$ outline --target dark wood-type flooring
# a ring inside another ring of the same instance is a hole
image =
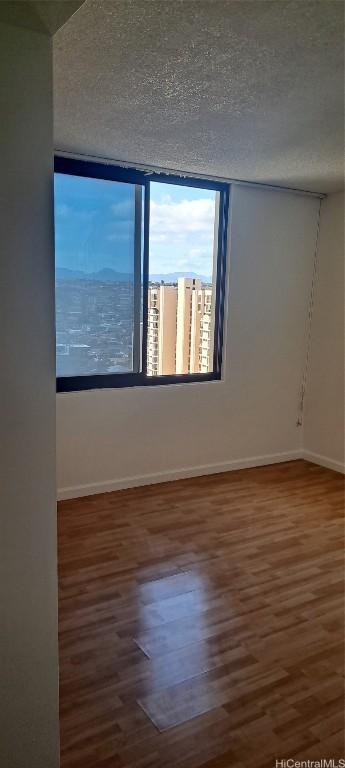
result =
[[[299,460],[291,463],[234,472],[100,495],[59,503],[59,524],[61,768],[274,768],[276,758],[312,759],[344,757],[344,644],[344,477],[334,472]]]

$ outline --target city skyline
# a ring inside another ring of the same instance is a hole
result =
[[[56,343],[58,376],[80,376],[90,374],[121,373],[139,370],[138,342],[142,320],[136,298],[134,254],[137,242],[135,184],[56,173],[55,177],[56,239]],[[148,375],[208,371],[211,364],[209,324],[213,286],[214,225],[216,193],[208,190],[150,181],[150,189],[148,350]],[[159,310],[150,302],[154,294],[158,298]],[[208,307],[204,307],[207,294]]]
[[[72,376],[99,373],[120,373],[132,371],[134,362],[134,300],[133,283],[127,281],[107,282],[78,279],[74,280],[58,280],[56,286],[56,332],[57,376]],[[180,278],[176,283],[151,283],[148,292],[148,324],[147,367],[148,375],[167,375],[177,373],[203,373],[212,370],[214,288],[194,278]]]

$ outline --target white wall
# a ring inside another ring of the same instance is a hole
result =
[[[344,469],[344,192],[332,195],[322,202],[318,256],[318,275],[316,284],[312,331],[311,357],[307,387],[304,427],[304,448],[310,453],[310,457],[336,469]]]
[[[0,728],[0,765],[4,768],[55,768],[58,764],[57,597],[55,472],[55,395],[52,194],[52,102],[51,40],[43,34],[0,24],[0,168],[0,294],[1,358],[0,362],[1,480],[0,583],[1,587],[0,672],[1,685]]]
[[[307,311],[314,254],[318,199],[276,191],[272,192],[242,187],[233,187],[232,199],[230,290],[224,380],[220,382],[63,394],[57,395],[57,436],[58,486],[61,496],[71,496],[188,474],[195,474],[249,463],[296,456],[301,447],[301,431],[296,425],[306,341]]]

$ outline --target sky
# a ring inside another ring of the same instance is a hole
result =
[[[133,271],[134,221],[134,186],[130,184],[59,174],[55,174],[55,226],[56,266],[87,272],[95,272],[104,268],[111,268],[116,271],[129,273]],[[211,191],[151,181],[150,196],[150,273],[191,272],[207,276],[212,274],[215,193]]]

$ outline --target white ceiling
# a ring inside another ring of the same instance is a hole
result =
[[[343,187],[344,69],[343,58],[344,4],[335,0],[88,0],[54,37],[55,109],[55,145],[60,149],[178,170],[275,184],[328,193]]]

